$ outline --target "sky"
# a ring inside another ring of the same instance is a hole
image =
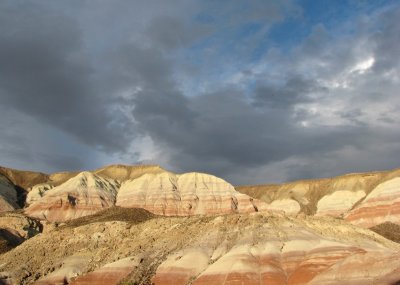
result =
[[[14,168],[47,172],[92,169],[111,164],[156,164],[175,172],[199,171],[217,175],[236,185],[274,183],[305,178],[329,177],[346,173],[400,168],[400,1],[366,0],[217,0],[114,0],[28,1],[0,0],[0,165]]]

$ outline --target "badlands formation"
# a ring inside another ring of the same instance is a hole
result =
[[[291,213],[302,213],[307,215],[326,216],[331,216],[344,219],[353,224],[369,228],[387,222],[400,224],[400,169],[391,171],[353,174],[350,174],[332,178],[297,181],[279,185],[268,185],[246,186],[236,187],[237,190],[250,196],[262,200],[271,206],[279,202],[283,211],[288,211],[284,208],[291,209],[297,208],[298,210]]]
[[[0,284],[152,284],[161,285],[208,284],[243,285],[317,284],[384,284],[391,285],[400,284],[400,170],[381,172],[352,174],[326,179],[296,181],[279,185],[234,186],[220,178],[208,174],[196,173],[175,174],[156,166],[133,166],[113,165],[91,171],[47,174],[0,167]]]
[[[125,181],[121,186],[119,190],[116,205],[128,208],[143,208],[153,213],[166,216],[177,216],[200,215],[220,214],[252,212],[258,211],[257,201],[246,195],[237,192],[232,185],[221,179],[214,176],[200,173],[189,173],[178,175],[168,172],[158,174],[146,174],[137,179]]]

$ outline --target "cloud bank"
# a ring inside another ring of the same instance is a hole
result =
[[[174,171],[202,171],[221,176],[236,184],[276,182],[304,178],[331,176],[349,172],[385,169],[399,167],[398,159],[400,132],[399,98],[400,76],[400,5],[395,2],[347,2],[347,15],[338,14],[338,7],[329,2],[320,7],[309,7],[306,1],[116,1],[74,1],[64,2],[44,1],[3,1],[0,5],[0,163],[12,167],[41,170],[47,172],[93,168],[112,163],[157,163]]]

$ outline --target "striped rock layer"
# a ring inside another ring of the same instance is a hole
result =
[[[371,240],[346,241],[339,238],[323,237],[310,228],[321,225],[316,224],[309,228],[302,225],[289,223],[276,227],[267,223],[256,226],[248,226],[241,230],[236,228],[231,229],[224,238],[219,237],[219,242],[214,244],[202,242],[171,254],[158,268],[152,282],[156,285],[182,285],[186,284],[201,285],[234,285],[238,284],[253,285],[336,284],[395,284],[400,278],[400,251],[385,248]],[[342,235],[353,235],[352,230],[342,228]],[[381,283],[374,283],[378,278]]]
[[[70,283],[72,285],[91,285],[118,284],[132,272],[140,263],[142,259],[139,255],[135,257],[124,258],[115,262],[109,263],[98,269],[94,271],[84,275],[80,276]]]
[[[46,194],[46,192],[54,188],[54,185],[47,183],[43,183],[34,186],[30,188],[26,198],[26,204],[29,205],[30,205],[39,200]]]
[[[392,170],[393,171],[350,174],[331,178],[295,181],[278,185],[266,185],[244,186],[235,188],[240,192],[268,203],[269,207],[275,210],[281,210],[289,214],[294,214],[298,209],[300,213],[309,215],[328,216],[343,218],[352,223],[364,227],[371,227],[386,222],[390,222],[400,224],[400,169]]]
[[[258,213],[225,215],[216,217],[204,216],[153,218],[134,225],[127,222],[111,222],[86,224],[76,227],[61,227],[51,232],[43,233],[26,241],[12,250],[0,255],[1,273],[6,272],[14,284],[59,284],[65,282],[76,284],[102,284],[118,284],[122,278],[129,284],[181,285],[186,284],[277,284],[366,284],[393,285],[400,280],[400,245],[387,240],[368,230],[351,225],[338,219],[322,217],[307,217],[300,219],[263,212]]]
[[[300,225],[288,224],[275,228],[265,223],[257,228],[246,227],[243,234],[228,232],[225,240],[216,245],[202,244],[172,253],[158,268],[152,282],[156,285],[182,285],[186,284],[201,285],[234,285],[238,284],[251,285],[279,285],[324,284],[336,285],[347,284],[383,284],[391,285],[400,280],[400,252],[382,248],[379,244],[364,240],[358,243],[354,241],[345,241],[332,238],[323,237],[309,229]],[[374,283],[379,279],[379,283]]]
[[[318,201],[317,207],[317,211],[316,215],[321,216],[327,216],[340,217],[342,216],[352,209],[352,207],[366,195],[364,191],[360,190],[358,191],[337,191],[327,195]]]
[[[82,254],[76,254],[71,256],[70,256],[63,260],[61,268],[58,269],[45,276],[46,277],[40,279],[33,284],[38,285],[44,285],[65,284],[69,284],[71,281],[71,279],[79,275],[82,271],[86,269],[88,264],[89,258],[88,260],[88,255]]]
[[[113,180],[103,178],[89,172],[82,172],[64,183],[45,192],[45,195],[40,199],[38,199],[25,209],[25,213],[29,216],[52,222],[59,222],[73,219],[93,214],[103,209],[110,207],[114,205],[119,184]]]
[[[378,185],[366,198],[345,217],[346,220],[356,225],[366,227],[370,227],[387,222],[391,222],[396,224],[400,224],[400,177],[396,177]]]
[[[259,207],[263,207],[266,204],[236,191],[232,185],[222,179],[211,175],[199,173],[189,173],[178,175],[171,173],[165,172],[158,174],[146,174],[137,179],[125,181],[121,186],[118,193],[116,205],[118,206],[132,208],[143,208],[153,213],[169,216],[206,215],[249,212],[259,211]]]

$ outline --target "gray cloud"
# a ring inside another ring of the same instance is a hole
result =
[[[234,90],[229,90],[220,93],[204,95],[190,100],[189,106],[183,104],[185,112],[180,111],[174,113],[179,115],[179,119],[150,108],[140,108],[143,112],[135,113],[135,117],[140,127],[156,141],[166,143],[171,154],[171,165],[180,170],[191,170],[210,171],[229,177],[241,169],[252,168],[283,160],[296,155],[308,156],[322,153],[335,151],[346,145],[361,146],[368,137],[368,129],[359,126],[347,127],[317,127],[309,129],[298,126],[296,118],[292,115],[293,109],[285,105],[280,108],[265,108],[261,110],[247,101],[244,95]],[[174,101],[179,106],[179,99]],[[193,116],[197,120],[192,120]],[[157,104],[148,104],[152,106]]]
[[[1,10],[0,55],[0,99],[3,104],[39,119],[46,123],[60,128],[74,135],[84,142],[95,146],[113,150],[124,149],[126,136],[115,127],[109,129],[108,125],[115,119],[108,113],[112,99],[95,92],[94,86],[94,72],[83,46],[80,32],[75,20],[56,9],[49,8],[45,5],[35,4],[29,4],[25,7],[9,5],[5,1]]]
[[[146,112],[134,112],[140,128],[146,131],[155,141],[159,141],[168,146],[168,151],[172,153],[171,164],[178,169],[211,171],[235,180],[243,169],[254,169],[291,159],[291,164],[286,167],[286,179],[342,174],[346,171],[366,171],[384,165],[383,161],[387,160],[387,165],[396,166],[387,156],[390,151],[381,151],[384,155],[380,160],[370,151],[384,142],[395,142],[395,138],[391,136],[392,128],[381,131],[369,122],[369,110],[363,109],[370,102],[364,95],[364,91],[368,91],[368,83],[359,80],[372,76],[379,78],[378,74],[364,74],[348,76],[347,80],[353,80],[348,84],[357,84],[357,90],[333,87],[327,83],[333,80],[342,80],[341,75],[343,71],[349,70],[371,51],[377,40],[365,48],[365,54],[357,54],[359,42],[365,42],[365,34],[351,40],[354,49],[346,47],[342,41],[335,42],[323,27],[317,26],[301,48],[295,52],[290,72],[283,85],[269,85],[261,80],[257,81],[255,91],[250,100],[240,89],[233,88],[182,100],[164,93],[181,107],[180,111],[167,111],[170,115],[151,108],[145,108]],[[303,63],[312,57],[310,68],[316,68],[307,73],[308,79],[300,73]],[[316,104],[316,108],[331,108],[332,115],[331,122],[325,114],[310,110]],[[395,94],[390,92],[390,88],[379,86],[380,93],[392,99]],[[152,103],[147,106],[156,106],[155,102],[163,102],[158,98],[143,95],[142,99]],[[172,117],[174,122],[193,122],[187,126],[181,123],[169,124]],[[301,126],[301,120],[308,121],[311,125]],[[359,163],[346,157],[357,157]],[[342,104],[342,109],[334,106],[338,104]],[[302,105],[306,109],[295,109]],[[177,121],[176,114],[181,118]],[[378,100],[375,95],[372,100]],[[140,106],[146,105],[142,101]],[[191,121],[194,116],[196,120]]]
[[[85,161],[81,160],[81,157],[90,157],[91,153],[87,150],[83,150],[78,147],[71,141],[67,142],[68,137],[49,126],[43,126],[43,123],[37,120],[32,116],[19,113],[18,111],[0,107],[0,120],[2,123],[0,127],[0,149],[2,164],[10,167],[43,171],[59,171],[67,169],[82,169],[89,166]]]
[[[374,53],[376,62],[374,66],[374,71],[378,73],[384,72],[389,70],[393,70],[397,73],[400,66],[400,60],[398,56],[400,52],[400,48],[398,44],[397,44],[400,40],[400,28],[398,24],[398,20],[400,16],[400,9],[392,9],[388,11],[383,16],[379,18],[379,23],[377,31],[375,31],[372,37],[372,40],[375,45]]]
[[[254,105],[257,106],[262,105],[266,105],[271,107],[286,108],[296,104],[301,103],[309,102],[313,99],[308,97],[310,94],[319,90],[323,90],[324,88],[320,86],[313,80],[303,78],[301,75],[296,75],[287,79],[283,86],[269,86],[259,82],[257,89],[254,96]]]
[[[162,160],[167,168],[178,171],[204,171],[225,177],[236,183],[256,183],[307,177],[330,176],[349,171],[363,171],[397,166],[394,157],[399,150],[397,146],[400,118],[397,114],[400,64],[398,42],[400,38],[399,9],[378,10],[335,29],[317,23],[295,48],[285,50],[275,46],[265,47],[261,55],[260,42],[268,39],[270,29],[276,24],[300,16],[301,8],[289,1],[226,1],[218,2],[176,1],[172,5],[163,1],[116,1],[111,5],[106,1],[57,3],[50,1],[21,3],[4,1],[0,5],[0,107],[8,111],[1,112],[0,117],[7,125],[0,126],[0,162],[16,166],[29,165],[50,171],[55,170],[93,168],[99,163],[123,162],[132,163],[143,158],[156,163]]]
[[[159,16],[149,23],[148,27],[146,29],[147,36],[149,37],[154,45],[169,51],[187,46],[193,43],[200,38],[211,34],[212,30],[210,26],[198,23],[188,24],[188,22],[173,16]]]

